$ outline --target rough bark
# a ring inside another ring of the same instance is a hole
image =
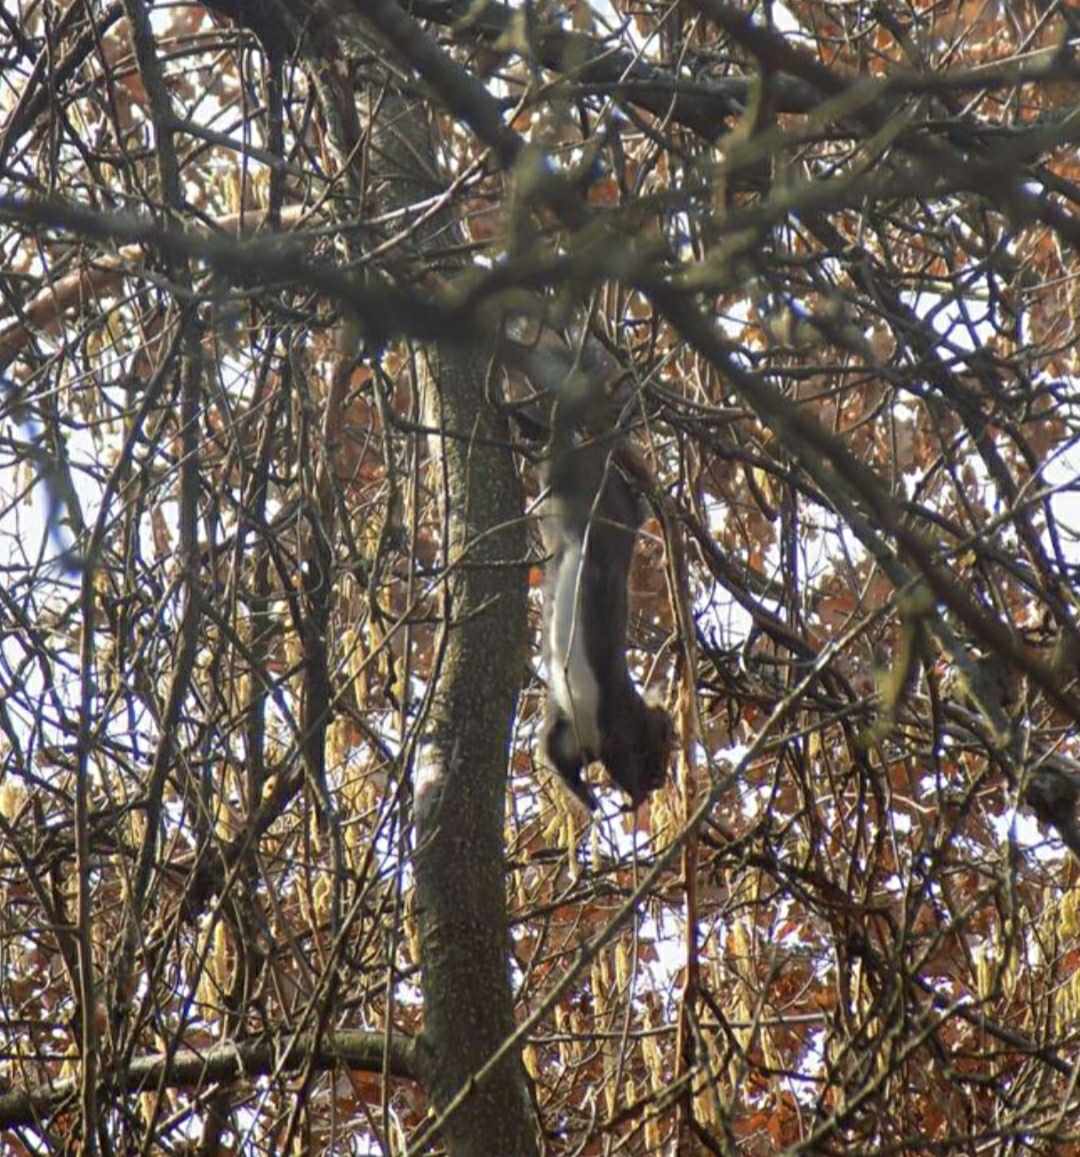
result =
[[[509,972],[503,836],[507,765],[517,695],[525,665],[527,568],[503,564],[524,560],[526,547],[521,486],[509,447],[504,419],[485,400],[486,350],[432,342],[423,352],[422,405],[425,424],[470,436],[431,437],[433,474],[443,494],[444,559],[453,569],[443,600],[445,648],[415,782],[415,875],[425,1017],[421,1056],[430,1094],[441,1111],[483,1066],[515,1027]],[[536,1153],[534,1120],[523,1068],[516,1051],[482,1079],[444,1123],[442,1137],[454,1157]],[[373,130],[370,168],[380,207],[396,208],[430,195],[435,156],[423,105],[383,98]],[[446,222],[432,222],[415,237],[419,246]]]

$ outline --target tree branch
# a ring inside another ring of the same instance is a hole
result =
[[[129,1093],[167,1088],[192,1088],[296,1070],[309,1063],[322,1072],[340,1066],[378,1074],[383,1071],[385,1037],[382,1032],[340,1031],[326,1034],[317,1042],[310,1036],[302,1036],[284,1052],[285,1038],[219,1043],[204,1050],[180,1049],[170,1058],[163,1052],[136,1058],[123,1073],[103,1073],[98,1093]],[[0,1095],[0,1127],[32,1126],[73,1103],[79,1088],[78,1076],[27,1090],[12,1090]],[[409,1080],[420,1080],[414,1039],[395,1036],[390,1039],[389,1070],[392,1076]]]

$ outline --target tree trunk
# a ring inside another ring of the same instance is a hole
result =
[[[426,426],[451,430],[450,437],[432,437],[433,475],[442,473],[444,560],[454,569],[444,591],[445,649],[415,780],[415,874],[425,1016],[421,1055],[430,1093],[441,1112],[515,1028],[509,972],[503,836],[507,766],[517,695],[525,667],[527,568],[499,565],[526,557],[521,485],[509,447],[492,443],[509,439],[504,419],[484,401],[487,351],[438,342],[424,349],[421,405]],[[478,1085],[445,1124],[442,1135],[453,1157],[531,1154],[537,1152],[534,1117],[521,1059],[515,1051]],[[382,96],[371,138],[370,173],[380,209],[395,209],[429,196],[436,161],[424,105]],[[422,249],[439,227],[438,245],[446,245],[445,219],[419,229],[414,240]]]

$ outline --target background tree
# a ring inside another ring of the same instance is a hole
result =
[[[1080,856],[1077,383],[1080,23],[1066,3],[633,4],[509,9],[448,0],[186,5],[46,1],[5,7],[0,140],[0,567],[0,1118],[2,1151],[528,1153],[1054,1151],[1080,1149],[1076,1072],[1080,929],[1070,848]],[[632,818],[609,805],[587,830],[539,764],[538,536],[531,524],[548,395],[579,373],[631,430],[632,467],[653,508],[633,580],[635,669],[673,711],[680,740],[671,782]]]

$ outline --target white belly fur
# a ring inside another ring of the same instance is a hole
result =
[[[586,656],[585,633],[579,588],[581,548],[579,543],[576,548],[567,549],[561,561],[556,586],[554,611],[550,620],[552,669],[549,673],[551,693],[560,709],[571,720],[580,745],[595,754],[601,749],[598,727],[599,688]]]

